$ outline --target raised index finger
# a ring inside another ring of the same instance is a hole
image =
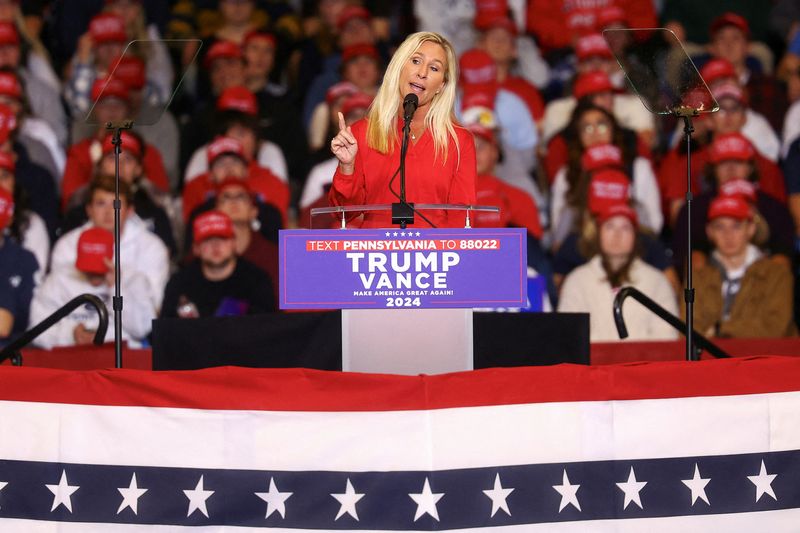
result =
[[[339,126],[340,130],[346,130],[347,126],[344,118],[342,112],[338,112],[338,116]]]

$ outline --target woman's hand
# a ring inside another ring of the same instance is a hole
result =
[[[331,141],[331,149],[333,154],[339,161],[339,167],[342,174],[348,175],[353,173],[354,169],[354,162],[358,147],[357,142],[350,127],[346,125],[343,115],[340,111],[338,114],[340,131]]]

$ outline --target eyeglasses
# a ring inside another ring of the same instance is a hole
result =
[[[601,122],[594,123],[584,124],[579,128],[582,133],[587,134],[605,134],[611,131],[611,124],[606,121],[599,121]]]

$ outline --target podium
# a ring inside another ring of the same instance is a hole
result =
[[[527,303],[527,263],[525,229],[473,228],[439,229],[419,228],[349,229],[347,223],[360,212],[391,211],[391,205],[371,205],[312,209],[312,218],[334,215],[339,229],[281,230],[280,235],[280,308],[285,309],[342,309],[342,366],[344,371],[417,375],[470,370],[473,365],[473,342],[472,309],[490,307],[524,307]],[[416,204],[415,210],[464,211],[468,227],[474,212],[500,213],[497,207],[436,204]]]

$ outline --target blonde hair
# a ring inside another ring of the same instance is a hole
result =
[[[394,54],[386,70],[382,83],[373,103],[368,110],[368,124],[366,138],[369,147],[381,153],[389,153],[398,141],[397,122],[402,103],[400,96],[400,75],[404,66],[424,42],[432,42],[441,46],[445,51],[447,62],[444,72],[444,85],[439,94],[434,95],[425,118],[425,127],[430,130],[434,140],[435,156],[443,155],[443,159],[447,160],[448,136],[454,140],[458,149],[457,135],[454,128],[455,118],[453,110],[456,95],[457,63],[455,52],[449,41],[439,34],[431,32],[418,32],[407,37]]]

